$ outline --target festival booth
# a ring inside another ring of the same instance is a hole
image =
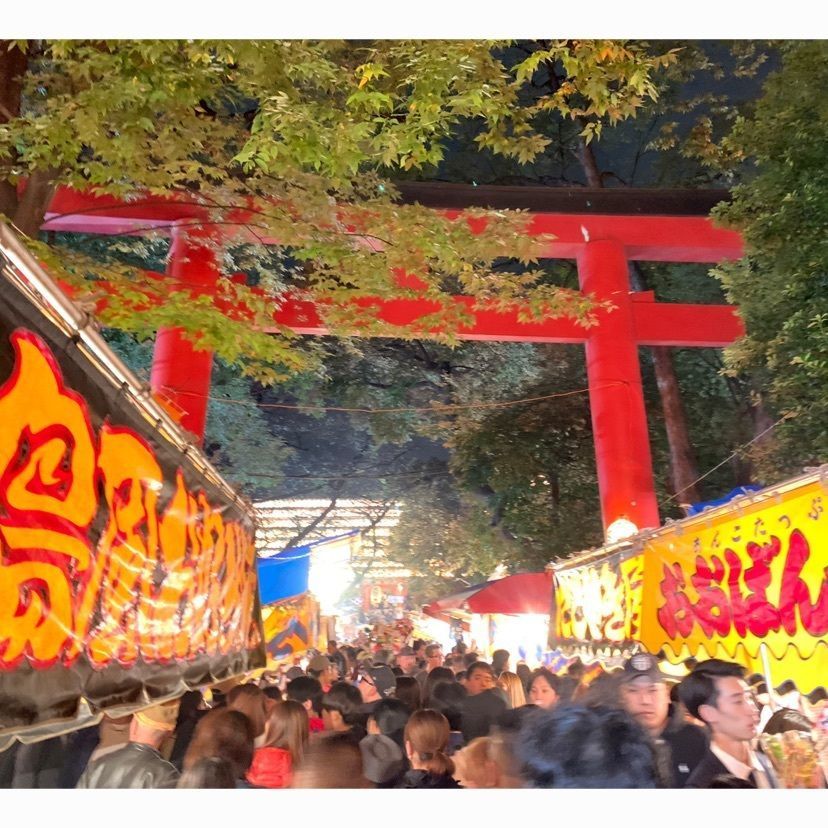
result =
[[[670,664],[679,665],[686,659],[723,658],[741,663],[751,672],[770,674],[774,686],[791,679],[803,695],[828,684],[828,519],[824,508],[828,486],[828,465],[759,492],[750,492],[727,503],[609,546],[551,565],[554,581],[554,600],[550,639],[554,653],[615,667],[639,646],[652,653],[663,652]]]
[[[247,672],[264,665],[252,510],[215,470],[203,454],[100,337],[89,315],[73,305],[7,228],[0,226],[0,613],[0,751],[18,739],[30,743],[95,723],[105,711],[117,716]]]
[[[423,611],[435,618],[444,615],[461,621],[466,620],[472,644],[482,656],[490,659],[495,649],[507,649],[514,661],[523,660],[532,665],[541,664],[548,639],[549,614],[552,597],[552,575],[548,572],[518,574],[472,586],[465,590],[432,602]]]
[[[323,591],[323,598],[328,597],[330,579],[324,577],[324,573],[343,559],[349,561],[352,544],[359,534],[359,529],[320,539],[298,547],[292,547],[272,556],[259,558],[259,586],[265,644],[270,669],[283,663],[292,664],[310,649],[325,649],[333,625],[330,618],[319,615],[323,609],[331,610],[318,600],[312,585]],[[334,577],[335,587],[341,588],[342,584]]]

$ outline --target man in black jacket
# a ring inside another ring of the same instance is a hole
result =
[[[778,788],[779,784],[771,765],[764,755],[753,750],[752,743],[758,732],[759,713],[744,679],[745,670],[738,664],[715,659],[698,663],[679,686],[680,698],[691,715],[705,722],[711,734],[710,748],[687,781],[687,788],[708,788],[717,777],[733,776],[756,788]]]
[[[623,707],[650,735],[656,745],[665,784],[672,788],[683,788],[696,767],[707,753],[709,740],[703,729],[683,721],[680,711],[674,708],[671,713],[669,688],[666,677],[659,669],[657,659],[652,655],[640,652],[628,660],[620,677],[620,699]]]

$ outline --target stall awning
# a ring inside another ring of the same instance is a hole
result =
[[[426,613],[432,614],[452,609],[461,609],[467,612],[478,614],[549,614],[551,610],[552,580],[551,572],[518,574],[472,586],[467,589],[434,601],[425,608]]]
[[[271,557],[259,557],[258,562],[258,570],[260,601],[263,606],[286,600],[306,593],[308,589],[311,555],[314,549],[357,534],[360,530],[356,529],[338,535],[317,540],[299,547],[291,547]]]

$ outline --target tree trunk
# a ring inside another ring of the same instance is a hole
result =
[[[13,222],[19,230],[31,238],[36,238],[44,219],[46,211],[54,195],[57,181],[57,170],[36,170],[29,175],[26,188],[19,200],[18,206],[13,217]]]
[[[700,501],[701,497],[695,482],[699,478],[698,469],[690,439],[679,386],[669,349],[663,346],[651,346],[657,385],[662,406],[670,453],[671,481],[673,491],[681,505]],[[648,290],[646,278],[641,267],[633,261],[630,268],[632,285],[635,291]]]
[[[0,124],[5,124],[19,115],[22,89],[22,80],[28,65],[27,55],[16,47],[10,48],[10,42],[0,40]],[[9,181],[0,167],[0,213],[14,220],[18,204],[16,187]],[[17,160],[13,157],[2,166],[12,164]]]

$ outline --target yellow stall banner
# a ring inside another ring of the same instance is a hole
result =
[[[592,643],[603,646],[637,641],[639,637],[643,581],[643,556],[638,553],[625,559],[618,555],[589,564],[566,569],[555,569],[555,626],[556,644],[578,643]]]
[[[826,492],[819,474],[812,475],[739,502],[686,520],[644,538],[644,587],[640,639],[650,653],[663,649],[670,660],[676,662],[690,656],[700,659],[715,657],[738,661],[761,673],[761,644],[768,646],[774,682],[792,678],[802,693],[828,684],[828,518],[825,513]]]

